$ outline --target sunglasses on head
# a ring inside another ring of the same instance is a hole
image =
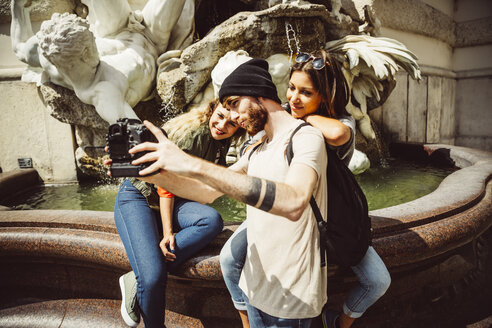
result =
[[[325,62],[322,57],[314,57],[313,55],[306,53],[298,53],[296,56],[296,60],[295,58],[296,63],[305,63],[312,59],[313,61],[312,65],[315,70],[319,70],[323,69],[325,66],[330,64]]]

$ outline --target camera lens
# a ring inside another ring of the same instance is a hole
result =
[[[117,125],[113,125],[111,128],[111,134],[114,135],[121,135],[122,133],[121,126]]]

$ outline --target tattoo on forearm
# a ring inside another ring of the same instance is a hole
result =
[[[276,192],[276,186],[274,182],[252,177],[252,181],[248,195],[245,197],[244,202],[247,204],[268,212],[273,206],[275,200]]]
[[[267,212],[270,211],[273,206],[275,200],[276,192],[276,186],[274,182],[270,181],[266,181],[266,191],[262,202],[258,209],[260,209]]]
[[[245,203],[251,205],[255,206],[257,204],[260,197],[261,192],[262,188],[262,183],[261,179],[254,177],[253,176],[251,187],[248,194],[246,195],[245,199]]]

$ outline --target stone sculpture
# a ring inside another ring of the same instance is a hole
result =
[[[141,11],[132,11],[127,0],[110,1],[106,0],[85,0],[81,1],[88,7],[89,15],[87,20],[68,13],[59,14],[55,13],[50,20],[43,22],[40,30],[35,36],[32,31],[29,13],[31,1],[23,0],[11,0],[12,16],[11,32],[13,49],[19,59],[31,66],[42,68],[42,74],[39,82],[51,81],[56,84],[72,89],[81,101],[94,106],[98,114],[110,124],[123,117],[138,118],[132,108],[140,101],[145,99],[151,94],[156,72],[156,61],[159,55],[170,49],[180,49],[190,44],[193,31],[194,0],[149,0]]]
[[[84,36],[76,45],[86,45],[75,52],[79,56],[66,56],[68,60],[61,59],[72,43],[67,36],[61,38],[61,46],[55,46],[54,39],[42,29],[36,36],[32,32],[29,16],[30,0],[12,0],[12,45],[18,57],[31,66],[43,69],[38,83],[49,81],[59,85],[45,83],[40,88],[40,92],[52,116],[74,126],[79,147],[76,151],[78,165],[86,174],[93,175],[93,162],[98,162],[102,154],[93,147],[103,145],[107,125],[124,116],[148,119],[158,124],[214,97],[214,93],[231,67],[217,63],[230,51],[237,53],[230,63],[239,62],[247,56],[264,58],[269,61],[272,75],[278,88],[280,100],[285,97],[292,55],[324,47],[337,55],[344,64],[345,73],[352,87],[353,100],[348,109],[358,120],[358,126],[367,140],[373,138],[374,134],[366,111],[383,103],[394,86],[393,74],[397,65],[404,68],[415,78],[416,58],[402,45],[370,37],[378,34],[379,25],[369,6],[358,6],[350,0],[333,0],[319,1],[315,4],[306,1],[278,0],[239,0],[255,10],[238,12],[224,21],[219,21],[200,32],[199,39],[193,40],[195,11],[198,18],[211,2],[188,0],[173,1],[169,0],[79,0],[88,8],[87,20],[71,14],[57,14],[43,25],[53,29],[63,25],[54,21],[67,19],[71,22],[63,33],[69,34],[79,28]],[[152,101],[145,101],[150,95]]]
[[[179,57],[172,64],[160,70],[157,79],[157,91],[166,107],[162,108],[173,115],[181,113],[210,82],[210,74],[221,57],[231,50],[245,50],[250,56],[265,58],[277,53],[289,53],[289,47],[292,47],[292,52],[297,52],[297,45],[303,49],[317,49],[323,46],[327,34],[334,38],[340,38],[347,34],[358,33],[358,25],[354,22],[337,24],[336,28],[327,30],[334,22],[325,6],[317,4],[311,4],[303,2],[302,4],[293,3],[281,4],[259,11],[238,13],[214,28],[203,38],[185,49]],[[299,40],[290,40],[286,32],[290,25]]]
[[[395,40],[370,36],[378,33],[380,23],[368,6],[353,9],[354,20],[349,16],[340,13],[341,0],[330,0],[331,12],[323,5],[300,1],[268,1],[268,7],[259,11],[238,13],[215,28],[205,37],[184,50],[180,56],[173,58],[172,63],[166,66],[161,65],[157,78],[157,91],[164,104],[161,115],[175,116],[184,110],[188,104],[194,104],[208,100],[203,96],[210,93],[210,76],[212,71],[222,57],[229,51],[243,50],[253,57],[267,58],[280,53],[287,59],[296,52],[318,49],[322,47],[335,54],[337,59],[343,64],[345,75],[350,84],[354,98],[347,109],[358,120],[358,126],[365,138],[374,140],[375,136],[367,111],[381,105],[390,94],[395,85],[394,74],[399,67],[404,68],[415,80],[420,78],[416,57],[402,44]],[[286,76],[284,71],[277,76],[271,72],[276,82],[280,98],[285,98],[283,91],[287,89],[287,79],[280,80]],[[280,57],[272,57],[268,63],[286,66]],[[327,43],[317,44],[321,40],[327,40]],[[354,19],[363,20],[360,25]],[[212,80],[218,79],[212,75]]]
[[[342,70],[347,81],[352,96],[346,108],[349,113],[356,119],[358,127],[366,139],[375,139],[375,134],[372,128],[370,119],[368,115],[368,110],[380,106],[390,94],[396,83],[394,76],[401,66],[415,80],[421,80],[419,67],[417,63],[417,57],[401,43],[393,39],[381,37],[374,37],[367,35],[348,35],[341,39],[327,42],[324,48],[329,52],[342,64]]]

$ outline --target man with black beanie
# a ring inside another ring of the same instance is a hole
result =
[[[265,129],[265,136],[260,145],[229,168],[224,168],[188,155],[166,138],[160,130],[148,122],[143,122],[154,134],[159,142],[139,144],[129,152],[150,151],[133,163],[155,162],[139,174],[144,175],[158,171],[160,173],[141,179],[158,185],[179,196],[208,204],[224,194],[247,204],[247,242],[237,230],[221,251],[221,262],[227,286],[243,321],[243,326],[264,327],[309,327],[312,318],[319,315],[326,300],[326,267],[321,268],[318,229],[309,201],[313,194],[323,216],[326,217],[327,205],[326,163],[327,159],[323,136],[318,130],[310,126],[302,127],[292,138],[294,156],[289,166],[285,156],[285,150],[293,131],[304,122],[295,119],[282,108],[268,70],[268,63],[262,59],[253,59],[239,66],[224,80],[219,95],[221,101],[231,112],[231,118],[252,134],[261,129]],[[247,248],[239,283],[227,279],[222,260],[223,253],[237,254],[237,245]]]

